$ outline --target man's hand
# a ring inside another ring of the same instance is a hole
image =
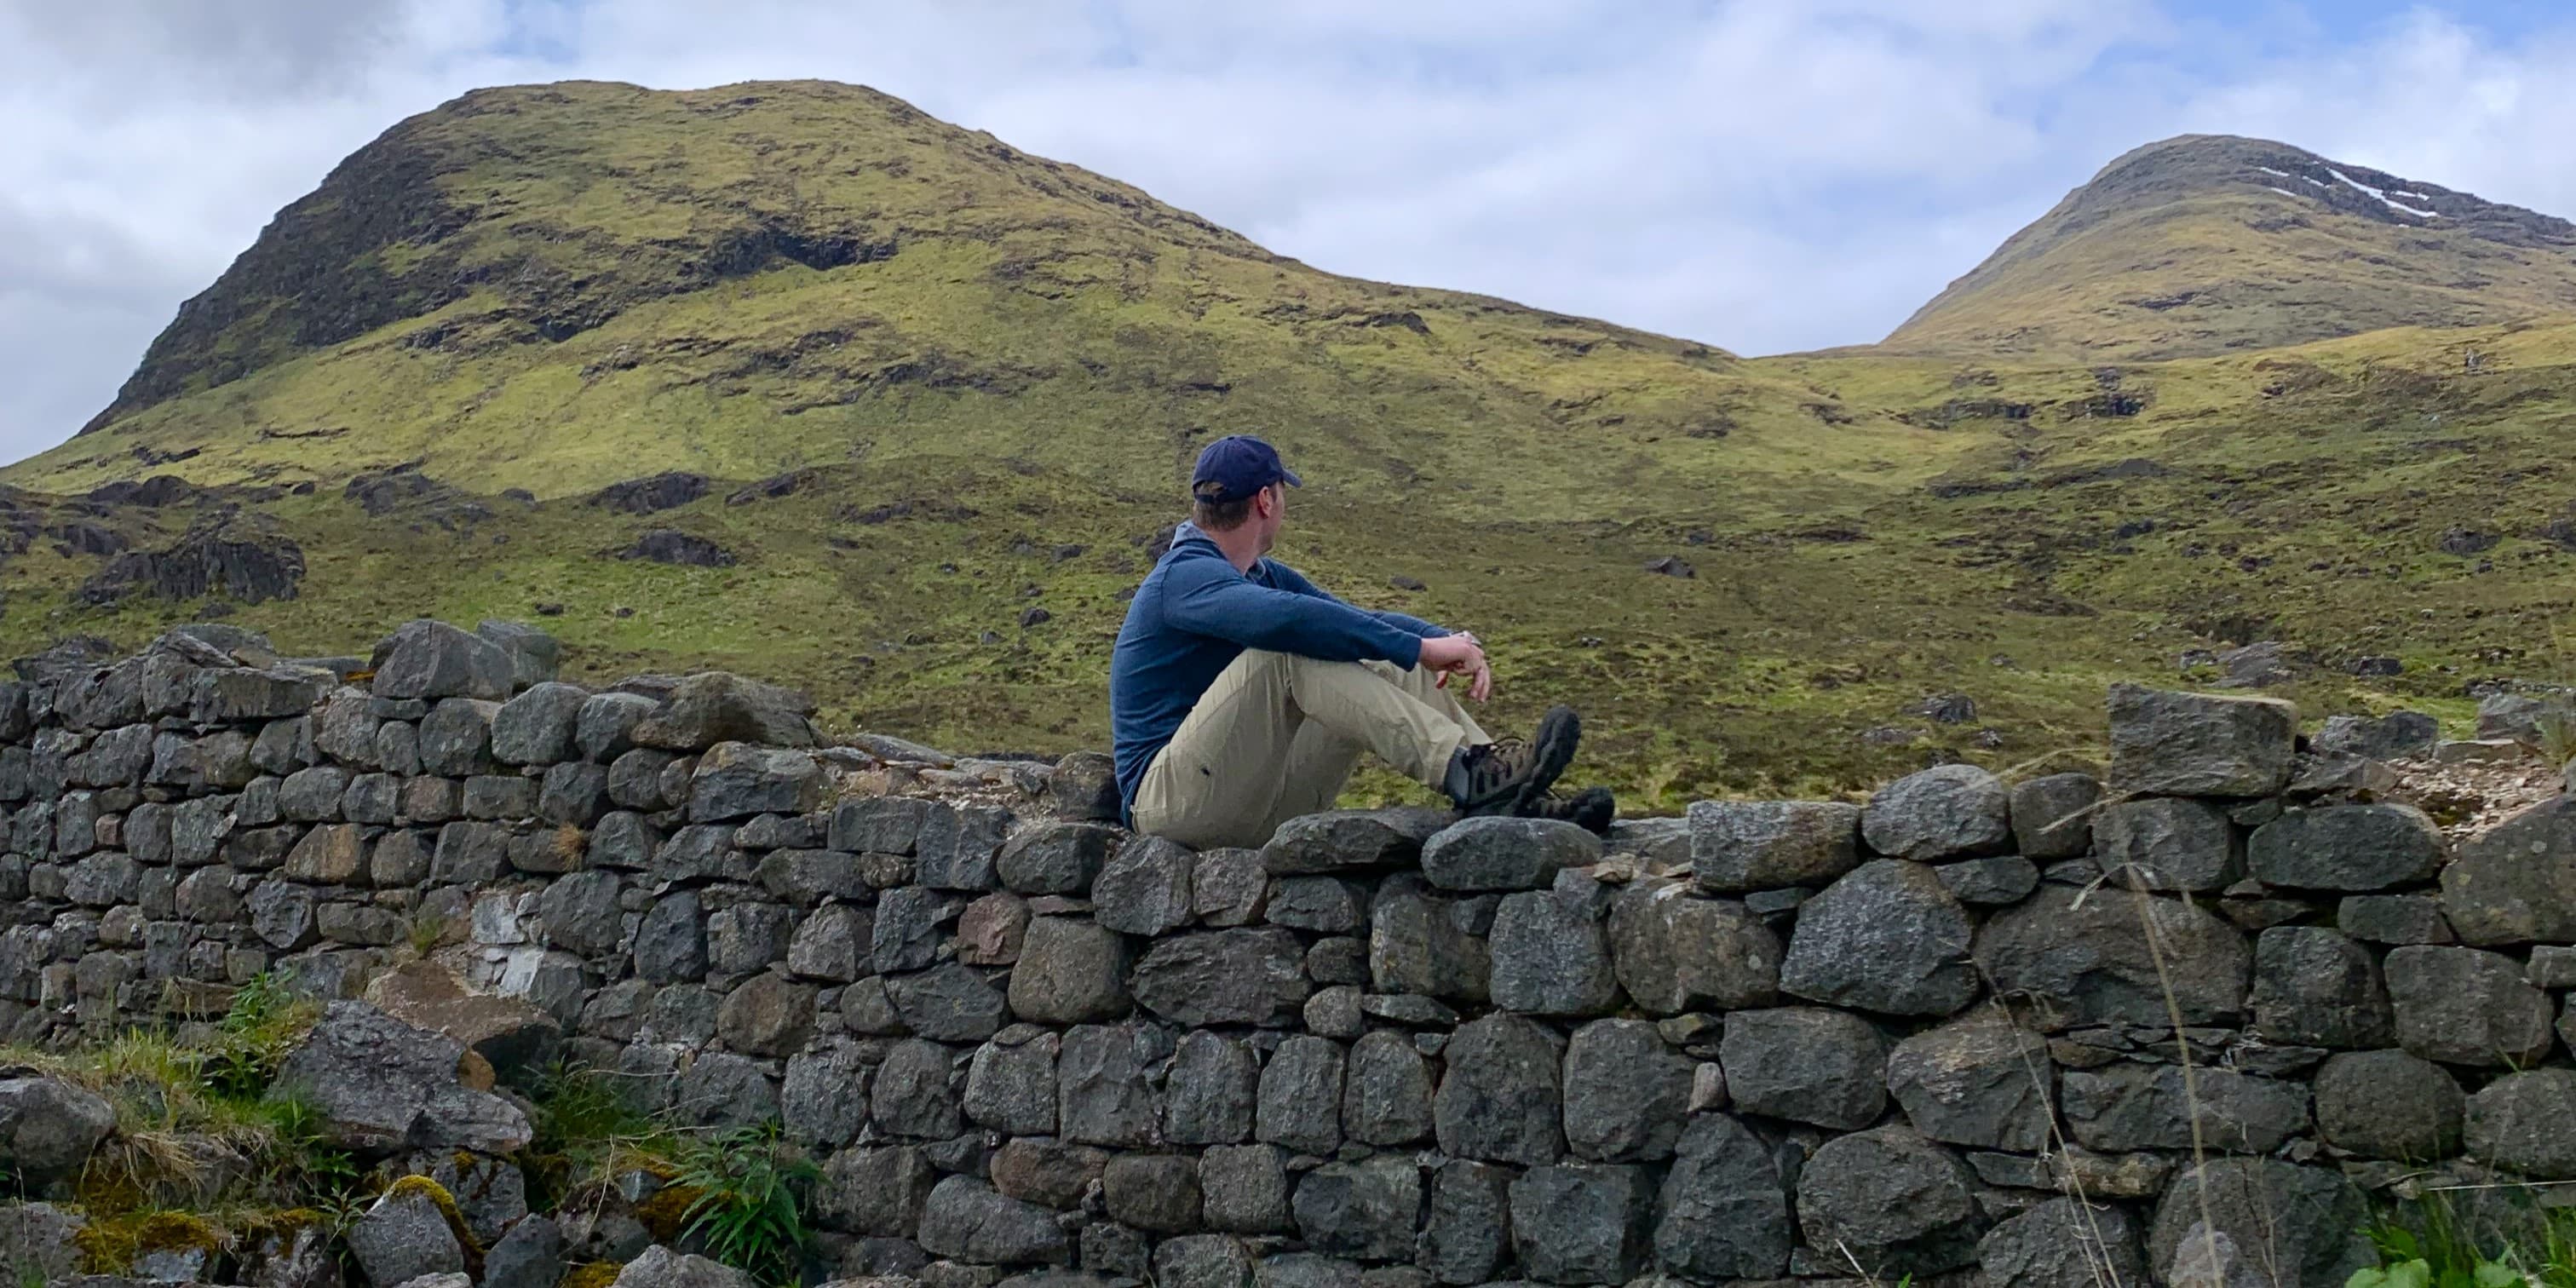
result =
[[[1440,673],[1435,686],[1445,688],[1452,676],[1463,675],[1470,677],[1468,692],[1475,701],[1482,702],[1489,697],[1492,687],[1491,669],[1480,645],[1471,633],[1459,632],[1446,636],[1426,638],[1421,641],[1420,666]]]

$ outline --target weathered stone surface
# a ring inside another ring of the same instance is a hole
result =
[[[1251,1138],[1257,1107],[1257,1071],[1251,1053],[1239,1042],[1207,1031],[1193,1031],[1180,1037],[1167,1080],[1167,1100],[1164,1110],[1164,1137],[1175,1144],[1231,1144]]]
[[[812,747],[816,742],[808,719],[814,705],[800,693],[723,672],[704,672],[685,677],[650,715],[632,726],[628,735],[639,746],[678,752],[697,752],[726,741],[791,748]]]
[[[531,1215],[511,1226],[485,1253],[483,1288],[554,1288],[563,1275],[565,1243],[558,1223],[545,1215]]]
[[[492,643],[442,622],[419,618],[402,626],[377,646],[371,688],[376,697],[399,699],[435,699],[456,696],[495,700],[509,697],[514,668],[508,653]]]
[[[1978,1243],[1977,1259],[1988,1288],[2098,1288],[2099,1284],[2142,1285],[2150,1282],[2141,1259],[2135,1225],[2127,1211],[2116,1206],[2085,1203],[2061,1196],[1999,1223]]]
[[[2400,1050],[2338,1053],[2328,1058],[2315,1074],[2312,1087],[2318,1132],[2329,1144],[2364,1157],[2417,1161],[2447,1158],[2459,1152],[2466,1104],[2457,1080],[2439,1065]]]
[[[2039,868],[2029,859],[2019,855],[2001,855],[1955,861],[1938,865],[1934,871],[1942,885],[1963,904],[1985,906],[2010,905],[2028,896],[2040,880]]]
[[[2393,1014],[2379,965],[2369,952],[2336,931],[2325,927],[2280,926],[2263,931],[2257,940],[2251,999],[2254,1030],[2275,1043],[2352,1049],[2384,1047],[2393,1040]]]
[[[1720,1011],[1766,1006],[1776,1001],[1783,949],[1777,936],[1736,902],[1693,897],[1683,883],[1664,879],[1632,882],[1612,902],[1606,927],[1617,980],[1639,1008],[1659,1016],[1700,1009]]]
[[[1270,1144],[1213,1146],[1205,1151],[1200,1158],[1200,1183],[1205,1221],[1213,1228],[1243,1234],[1283,1233],[1293,1229],[1290,1180],[1285,1166],[1286,1152]]]
[[[1861,819],[1862,838],[1874,852],[1893,857],[1926,861],[1999,852],[2010,844],[2009,792],[1992,773],[1971,765],[1947,764],[1916,772],[1875,792]]]
[[[2379,1263],[2365,1232],[2370,1210],[2360,1190],[2336,1171],[2275,1160],[2239,1157],[2214,1160],[2179,1173],[2158,1202],[2147,1238],[2147,1264],[2170,1274],[2187,1251],[2207,1279],[2191,1278],[2192,1283],[2263,1285],[2267,1288],[2338,1288],[2357,1270]]]
[[[1491,964],[1487,935],[1498,901],[1492,896],[1453,898],[1438,895],[1416,876],[1400,875],[1382,882],[1372,912],[1369,945],[1369,968],[1374,990],[1381,993],[1423,995],[1480,1004],[1488,1000]]]
[[[2464,1138],[2471,1154],[2490,1165],[2536,1180],[2576,1180],[2576,1071],[2553,1068],[2511,1073],[2491,1083],[2467,1099]]]
[[[591,694],[581,703],[575,714],[574,746],[584,759],[607,765],[634,749],[631,731],[655,709],[656,703],[643,695],[623,692]]]
[[[1328,1156],[1341,1146],[1340,1110],[1344,1087],[1345,1055],[1339,1044],[1310,1034],[1288,1037],[1262,1069],[1256,1106],[1255,1137],[1306,1154]]]
[[[1203,851],[1196,856],[1192,876],[1192,909],[1204,925],[1216,928],[1239,926],[1258,920],[1265,910],[1270,875],[1262,868],[1259,850],[1234,848]]]
[[[350,1252],[372,1284],[402,1284],[426,1275],[461,1273],[466,1267],[465,1249],[427,1186],[397,1186],[378,1198],[344,1235]]]
[[[997,1190],[1008,1197],[1056,1209],[1073,1209],[1083,1204],[1086,1195],[1100,1180],[1110,1155],[1107,1151],[1045,1138],[1018,1138],[1004,1144],[991,1160],[990,1175]]]
[[[1416,865],[1426,843],[1441,830],[1446,818],[1438,812],[1402,806],[1392,809],[1331,811],[1289,819],[1260,851],[1264,869],[1275,875],[1312,874]]]
[[[2387,760],[2428,756],[2439,741],[2439,724],[2432,716],[2412,711],[2399,711],[2375,718],[2331,716],[2313,742],[2318,751]]]
[[[1588,893],[1550,890],[1514,893],[1500,899],[1488,940],[1491,962],[1489,985],[1494,1004],[1507,1010],[1546,1016],[1587,1016],[1608,1013],[1619,1001],[1619,989],[1603,927],[1601,903]]]
[[[1185,934],[1160,940],[1136,964],[1130,983],[1136,1002],[1166,1020],[1192,1028],[1226,1024],[1277,1025],[1295,1016],[1312,989],[1302,973],[1303,949],[1290,930],[1247,928]]]
[[[1476,1285],[1494,1281],[1511,1250],[1509,1186],[1515,1174],[1510,1169],[1468,1160],[1447,1160],[1431,1172],[1428,1204],[1417,1243],[1417,1261],[1436,1283],[1455,1285]]]
[[[2068,1070],[2061,1078],[2061,1104],[2071,1135],[2085,1147],[2104,1152],[2202,1147],[2227,1152],[2268,1153],[2308,1126],[2307,1094],[2299,1084],[2253,1077],[2225,1068],[2196,1069],[2188,1086],[2182,1066],[2120,1063],[2095,1071]]]
[[[1073,1027],[1064,1034],[1058,1060],[1058,1130],[1065,1139],[1080,1143],[1133,1148],[1161,1146],[1162,1095],[1149,1081],[1147,1070],[1173,1052],[1160,1030],[1134,1023],[1112,1026],[1086,1025]]]
[[[636,974],[657,985],[702,978],[707,968],[707,949],[701,899],[695,890],[681,890],[660,897],[644,915],[634,935],[632,951]]]
[[[1564,1151],[1560,1081],[1560,1053],[1551,1033],[1526,1018],[1496,1013],[1470,1022],[1457,1030],[1442,1052],[1447,1067],[1433,1104],[1440,1151],[1453,1157],[1539,1167],[1556,1161]]]
[[[972,969],[951,961],[924,972],[888,978],[886,990],[898,1016],[913,1034],[936,1041],[959,1043],[979,1042],[998,1033],[1010,1017],[1005,995]]]
[[[1862,865],[1801,906],[1781,969],[1781,986],[1784,992],[1810,1000],[1889,1014],[1947,1015],[1966,1005],[1978,993],[1978,982],[1968,957],[1973,926],[1965,910],[1924,864],[1885,859]]]
[[[1688,809],[1694,879],[1702,891],[1736,893],[1797,885],[1821,885],[1842,875],[1857,864],[1862,809],[1844,802],[1770,802],[1698,801]]]
[[[701,1053],[682,1070],[674,1089],[674,1108],[686,1121],[708,1126],[743,1127],[761,1123],[778,1115],[778,1092],[763,1062],[721,1050]]]
[[[1646,1168],[1619,1165],[1569,1164],[1534,1168],[1509,1183],[1512,1238],[1522,1273],[1530,1279],[1555,1284],[1624,1284],[1637,1275],[1649,1258],[1655,1186]]]
[[[2091,848],[2092,810],[2101,797],[2101,783],[2089,774],[2061,773],[2026,780],[2011,787],[2009,807],[2017,852],[2032,861],[2079,857]]]
[[[1785,1273],[1793,1242],[1788,1195],[1772,1152],[1744,1126],[1725,1114],[1707,1113],[1694,1116],[1676,1144],[1676,1160],[1662,1185],[1653,1237],[1653,1248],[1663,1269],[1699,1280],[1768,1279]]]
[[[1265,919],[1272,924],[1326,934],[1345,934],[1364,928],[1368,919],[1370,891],[1364,884],[1341,877],[1318,875],[1274,877],[1265,907]]]
[[[954,1059],[945,1047],[916,1038],[895,1043],[878,1069],[871,1091],[871,1118],[881,1128],[895,1136],[942,1141],[957,1135],[962,1125],[961,1099],[952,1083]]]
[[[1254,1265],[1241,1240],[1222,1234],[1188,1236],[1163,1240],[1153,1251],[1151,1265],[1152,1282],[1162,1288],[1251,1288],[1255,1280]],[[1094,1258],[1086,1255],[1083,1262],[1089,1266]]]
[[[1104,1205],[1113,1220],[1158,1235],[1184,1234],[1201,1227],[1201,1195],[1197,1159],[1188,1155],[1156,1154],[1122,1154],[1109,1157],[1102,1174]]]
[[[2253,797],[2275,793],[2288,783],[2297,723],[2295,709],[2288,703],[2268,698],[2224,697],[2154,690],[2134,684],[2113,685],[2109,698],[2112,756],[2108,787],[2115,792],[2130,795]]]
[[[869,942],[873,933],[873,920],[866,909],[836,904],[817,909],[799,924],[790,940],[786,960],[787,968],[798,976],[845,984],[862,976],[870,969]]]
[[[1010,814],[996,807],[962,806],[954,808],[935,808],[923,817],[915,845],[917,881],[932,888],[966,891],[988,891],[1000,884],[996,871],[997,856],[1010,825]]]
[[[2036,1153],[2047,1148],[2056,1076],[2044,1038],[2014,1023],[2007,1013],[1982,1010],[1899,1042],[1887,1059],[1886,1074],[1890,1091],[1916,1130],[1929,1139],[1977,1148]]]
[[[1847,1254],[1869,1275],[1934,1274],[1972,1264],[1983,1223],[1967,1169],[1945,1150],[1902,1126],[1890,1125],[1830,1139],[1817,1148],[1798,1175],[1796,1211],[1807,1244]]]
[[[1093,823],[1051,822],[1020,830],[1002,847],[996,870],[1005,888],[1023,895],[1086,895],[1116,848],[1121,834],[1109,826]]]
[[[1161,837],[1141,836],[1129,840],[1102,869],[1090,888],[1096,906],[1095,919],[1104,927],[1122,933],[1149,936],[1164,934],[1188,924],[1194,916],[1192,876],[1198,857],[1186,848]]]
[[[945,937],[942,929],[960,912],[957,898],[924,888],[908,886],[887,891],[877,904],[872,929],[872,965],[878,973],[888,974],[926,968],[938,961],[940,944]]]
[[[1431,1137],[1435,1127],[1432,1108],[1433,1080],[1430,1065],[1405,1034],[1391,1030],[1381,1030],[1360,1036],[1348,1054],[1340,1113],[1343,1129],[1355,1142],[1378,1147],[1410,1145]]]
[[[2358,941],[2396,946],[2415,944],[2448,944],[2456,941],[2439,899],[2426,895],[2349,895],[2340,900],[2335,925],[2344,934]]]
[[[1604,1163],[1645,1163],[1668,1158],[1688,1114],[1694,1071],[1693,1062],[1667,1047],[1654,1025],[1644,1020],[1597,1020],[1575,1031],[1568,1043],[1562,1069],[1563,1120],[1568,1150],[1579,1158]]]
[[[1020,1019],[1057,1026],[1117,1019],[1127,1013],[1131,1005],[1123,979],[1127,958],[1126,944],[1116,933],[1094,923],[1067,917],[1041,917],[1030,921],[1009,988],[1010,1008]]]
[[[271,879],[253,887],[246,901],[252,931],[270,946],[283,951],[292,951],[309,946],[319,936],[314,916],[316,899],[310,889],[281,880]]]
[[[1057,1058],[1061,1041],[1055,1034],[1014,1030],[978,1047],[970,1066],[963,1102],[964,1112],[976,1124],[1015,1136],[1051,1135],[1057,1128]]]
[[[691,778],[688,806],[690,820],[701,823],[729,821],[766,813],[799,814],[820,807],[826,783],[821,767],[811,753],[724,741],[703,753]]]
[[[1432,837],[1422,848],[1422,873],[1435,887],[1456,891],[1514,891],[1546,889],[1559,869],[1597,863],[1602,853],[1602,841],[1584,828],[1565,821],[1481,815],[1455,823]]]
[[[819,1221],[828,1228],[855,1235],[878,1237],[910,1237],[922,1224],[937,1177],[922,1151],[915,1146],[895,1145],[841,1150],[825,1160],[822,1179],[814,1195]]]
[[[2441,871],[2442,910],[2461,941],[2476,946],[2503,946],[2531,942],[2576,943],[2576,796],[2560,796],[2533,806],[2460,844],[2456,858]]]
[[[2186,1024],[2228,1023],[2243,1015],[2252,954],[2241,933],[2205,909],[2180,899],[2101,889],[2087,897],[2074,888],[2045,884],[2026,902],[1996,914],[1977,932],[1973,955],[1998,992],[2027,994],[2042,1012],[2043,1028],[2114,1022],[2160,1025],[2167,1023],[2166,986]],[[2163,960],[2147,938],[2146,925],[2153,924]]]
[[[844,1043],[834,1043],[791,1056],[786,1063],[780,1093],[781,1126],[790,1138],[826,1149],[837,1149],[854,1141],[866,1123],[869,1109],[868,1092],[876,1064],[857,1048]]]
[[[550,681],[534,685],[502,705],[493,717],[491,741],[493,758],[508,765],[549,765],[573,757],[577,724],[590,696],[578,686]]]
[[[923,1249],[935,1255],[970,1262],[994,1264],[1062,1264],[1071,1260],[1071,1245],[1047,1209],[1002,1196],[981,1181],[954,1175],[938,1182],[927,1199],[917,1238]]]
[[[1730,1012],[1725,1018],[1719,1058],[1730,1096],[1742,1111],[1846,1131],[1864,1127],[1875,1121],[1886,1105],[1887,1040],[1879,1031],[1856,1015],[1818,1008],[1792,1007]]]
[[[811,985],[794,982],[783,976],[766,972],[755,975],[727,995],[718,1015],[718,1032],[726,1045],[737,1052],[768,1057],[783,1057],[802,1049],[813,1028],[815,990]]]
[[[419,724],[418,749],[423,769],[429,774],[456,778],[485,773],[494,767],[489,754],[492,722],[500,709],[496,703],[466,698],[451,698],[441,700]]]
[[[2393,949],[2384,961],[2386,981],[2394,1012],[2396,1040],[2402,1048],[2433,1060],[2462,1065],[2529,1067],[2550,1049],[2552,1014],[2547,995],[2524,981],[2518,963],[2499,954],[2463,947],[2410,946]]]
[[[2151,797],[2118,801],[2097,807],[2093,819],[2094,856],[2101,869],[2113,874],[2113,884],[2127,890],[2133,882],[2153,891],[2217,891],[2244,876],[2243,847],[2225,808],[2208,800]]]
[[[2292,810],[2255,830],[2247,846],[2253,875],[2267,885],[2303,889],[2368,892],[2428,880],[2440,869],[2447,851],[2442,837],[2432,820],[2411,805],[2379,803],[2329,806]]]
[[[747,1274],[706,1257],[678,1252],[655,1243],[623,1266],[609,1288],[757,1288],[756,1281]]]
[[[1307,1174],[1297,1184],[1293,1199],[1293,1216],[1309,1247],[1324,1254],[1382,1260],[1409,1260],[1414,1254],[1415,1233],[1423,1199],[1420,1172],[1409,1159],[1381,1156],[1357,1162],[1329,1163]]]
[[[27,1188],[37,1189],[74,1176],[115,1126],[115,1110],[104,1098],[68,1082],[44,1076],[0,1077],[0,1169],[20,1179]]]

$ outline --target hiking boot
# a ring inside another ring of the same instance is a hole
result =
[[[1510,740],[1464,748],[1446,786],[1462,817],[1517,814],[1527,802],[1541,798],[1571,762],[1580,738],[1580,720],[1569,706],[1550,707],[1529,742]]]
[[[1609,789],[1593,785],[1568,798],[1560,798],[1551,793],[1526,803],[1520,814],[1526,817],[1572,822],[1597,835],[1606,836],[1615,818],[1615,798]]]

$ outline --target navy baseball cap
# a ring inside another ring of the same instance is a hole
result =
[[[1276,450],[1263,440],[1245,435],[1230,435],[1210,443],[1198,456],[1190,489],[1195,499],[1221,503],[1248,497],[1275,483],[1303,486],[1299,477],[1284,466]]]

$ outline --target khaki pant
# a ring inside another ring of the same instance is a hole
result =
[[[1404,672],[1384,662],[1331,662],[1265,650],[1246,650],[1221,672],[1146,771],[1131,808],[1138,829],[1199,849],[1263,845],[1287,818],[1332,808],[1363,750],[1428,786],[1440,786],[1452,756],[1462,746],[1491,741],[1446,689],[1435,687],[1438,674],[1418,667]]]

